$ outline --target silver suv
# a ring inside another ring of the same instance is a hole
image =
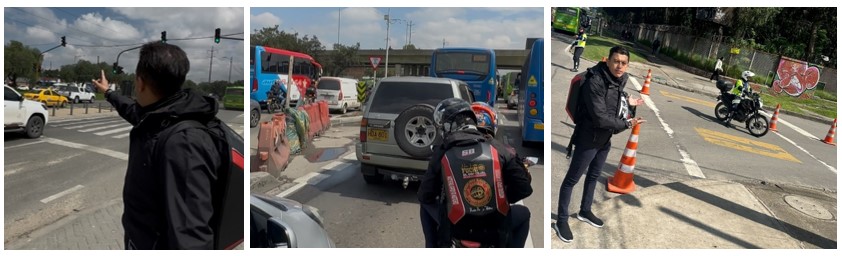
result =
[[[472,103],[474,98],[467,84],[463,81],[446,78],[422,77],[390,77],[383,79],[377,83],[365,105],[360,130],[360,140],[356,145],[356,155],[361,164],[361,171],[366,183],[380,183],[386,177],[397,180],[402,180],[405,187],[409,181],[418,181],[427,168],[433,145],[441,142],[441,136],[435,127],[432,116],[435,107],[440,101],[450,98],[460,98]]]

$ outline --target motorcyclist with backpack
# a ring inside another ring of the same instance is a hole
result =
[[[442,143],[434,146],[434,151],[427,170],[422,179],[418,194],[418,198],[421,204],[421,221],[427,247],[455,247],[454,240],[480,242],[482,246],[523,248],[528,234],[530,213],[526,207],[512,204],[532,194],[531,176],[513,149],[484,135],[477,126],[477,116],[469,103],[461,99],[451,98],[443,101],[435,107],[434,122],[442,135]]]
[[[746,71],[742,72],[740,79],[737,80],[733,88],[728,92],[732,95],[731,100],[730,109],[729,109],[732,114],[729,114],[727,119],[724,124],[726,127],[730,127],[730,123],[733,118],[735,111],[738,111],[739,103],[742,97],[748,96],[751,92],[751,88],[749,84],[749,80],[756,75],[751,71]]]

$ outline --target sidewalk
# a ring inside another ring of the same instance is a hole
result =
[[[111,107],[111,105],[103,100],[92,104],[88,104],[87,114],[86,112],[85,105],[80,103],[72,106],[72,111],[71,109],[71,105],[68,105],[63,108],[48,107],[48,114],[49,112],[48,122],[61,120],[85,118],[95,117],[116,116],[118,115],[117,111]]]
[[[100,208],[89,209],[74,213],[56,222],[38,229],[20,239],[5,246],[7,250],[12,249],[19,250],[23,249],[76,250],[108,250],[123,250],[123,232],[121,218],[123,211],[123,205],[122,200],[116,199],[106,203]]]
[[[812,248],[836,248],[836,219],[834,215],[837,207],[835,192],[821,191],[784,185],[757,183],[741,183],[700,179],[648,187],[629,194],[617,196],[609,200],[593,204],[592,210],[602,218],[605,224],[603,228],[595,228],[571,216],[569,222],[575,240],[571,243],[563,243],[553,233],[553,248],[646,248],[650,249],[663,248],[707,249],[718,248],[774,248],[789,249]]]

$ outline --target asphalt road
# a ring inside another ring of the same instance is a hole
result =
[[[68,214],[97,206],[112,199],[121,198],[129,147],[128,135],[132,126],[115,114],[111,116],[88,118],[67,119],[48,123],[41,138],[35,139],[28,139],[18,133],[6,133],[4,143],[4,228],[5,244],[24,234],[60,219]],[[217,116],[242,135],[244,122],[242,111],[220,110]]]
[[[779,115],[786,123],[778,122],[779,133],[770,132],[759,139],[749,134],[744,123],[732,122],[733,128],[727,128],[715,120],[713,108],[717,100],[710,97],[664,86],[652,85],[646,105],[637,107],[637,115],[649,121],[641,126],[635,170],[635,183],[641,187],[700,178],[736,181],[762,181],[780,184],[788,184],[836,191],[836,147],[820,142],[827,132],[827,125],[790,116]],[[573,130],[573,125],[564,109],[570,81],[576,75],[572,71],[572,56],[563,50],[567,44],[554,38],[552,42],[552,126],[551,145],[553,162],[551,178],[552,188],[552,215],[554,219],[557,211],[558,190],[570,163],[565,157],[568,142]],[[612,147],[604,167],[596,190],[595,203],[616,196],[605,191],[605,178],[614,174],[631,131],[625,131],[614,136],[611,141]],[[574,189],[570,207],[571,214],[577,212],[581,198],[583,178]],[[641,97],[635,87],[635,82],[630,81],[624,90],[635,97]],[[596,64],[582,59],[580,71]],[[644,82],[641,78],[633,78],[641,87]],[[553,243],[560,242],[553,237]]]
[[[337,247],[370,248],[417,248],[424,247],[424,240],[419,218],[420,212],[417,196],[418,182],[411,182],[405,190],[399,182],[389,182],[379,185],[367,185],[359,172],[359,164],[352,149],[346,156],[326,163],[313,163],[311,170],[306,171],[315,173],[302,182],[306,185],[284,191],[280,195],[318,208],[325,220],[325,227]],[[533,178],[533,195],[521,202],[529,208],[532,214],[530,225],[531,234],[526,247],[543,247],[544,231],[543,185],[544,181],[543,165],[545,160],[542,148],[521,148],[514,110],[500,109],[502,118],[498,137],[513,146],[523,156],[534,156],[540,159],[539,164],[529,168]],[[333,128],[336,137],[355,136],[359,131],[358,126],[347,127],[337,126]]]

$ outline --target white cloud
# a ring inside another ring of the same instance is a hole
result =
[[[141,38],[141,34],[140,31],[131,25],[124,22],[107,17],[103,17],[98,13],[90,13],[80,16],[72,25],[72,27],[80,31],[103,37],[109,40],[124,41],[135,41]]]
[[[252,31],[260,29],[266,27],[272,27],[276,25],[282,26],[282,21],[279,17],[267,12],[256,15],[250,15],[250,27]]]

